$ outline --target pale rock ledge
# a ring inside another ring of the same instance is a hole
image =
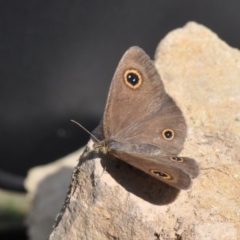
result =
[[[189,129],[187,138],[181,155],[192,157],[199,162],[201,170],[200,176],[195,180],[191,189],[186,191],[179,191],[160,182],[120,161],[101,158],[93,150],[92,141],[89,142],[72,176],[72,187],[62,212],[58,215],[56,226],[50,235],[50,239],[111,240],[115,239],[128,240],[180,239],[185,240],[217,240],[222,239],[235,240],[240,239],[240,113],[240,51],[230,47],[207,28],[194,22],[190,22],[182,28],[170,32],[159,44],[155,57],[155,62],[163,80],[167,91],[176,101],[184,113]],[[51,190],[61,181],[55,171],[55,177],[47,177],[48,181],[41,179],[41,186],[46,189],[41,194],[35,187],[28,188],[33,199],[33,211],[30,215],[29,232],[32,240],[37,240],[40,233],[47,237],[50,231],[46,226],[53,224],[55,215],[41,220],[46,224],[44,229],[41,225],[36,225],[38,215],[43,213],[49,207],[62,205],[64,199],[51,196],[52,201],[48,200],[48,206],[43,203],[47,192],[58,195]],[[32,178],[39,169],[31,172],[26,181],[27,188]],[[66,192],[66,188],[59,191]]]

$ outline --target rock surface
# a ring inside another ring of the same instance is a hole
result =
[[[235,240],[240,239],[240,163],[239,159],[240,149],[240,51],[230,47],[204,26],[191,22],[182,28],[170,32],[159,44],[155,58],[155,62],[165,85],[167,91],[175,100],[184,113],[188,126],[189,132],[181,155],[192,157],[200,163],[201,172],[190,190],[180,192],[173,188],[163,184],[138,170],[133,168],[121,161],[101,158],[93,150],[92,141],[89,142],[72,177],[72,187],[65,204],[66,207],[58,217],[56,225],[49,239],[94,239],[107,240],[111,239],[132,240],[149,239],[217,240],[222,239]],[[32,219],[39,214],[35,209],[41,204],[35,200],[33,206]],[[46,181],[45,188],[49,189],[54,182]],[[30,225],[30,231],[35,228],[33,219]],[[37,231],[31,239],[37,239]],[[35,192],[35,198],[40,195]],[[47,203],[41,203],[45,208]],[[63,197],[58,201],[63,202]]]
[[[79,150],[72,153],[63,158],[58,160],[53,163],[42,166],[35,167],[30,170],[27,177],[25,181],[25,187],[28,192],[28,197],[32,207],[27,220],[28,232],[29,239],[36,240],[40,240],[47,239],[51,232],[55,219],[57,215],[60,211],[64,203],[69,185],[71,180],[71,176],[74,168],[76,165],[79,158],[83,151],[83,149],[79,149]]]

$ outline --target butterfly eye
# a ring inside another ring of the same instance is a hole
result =
[[[179,162],[183,162],[183,158],[179,157],[170,157],[171,160]]]
[[[137,89],[141,84],[142,82],[142,78],[139,72],[135,70],[131,69],[133,70],[126,70],[124,74],[124,80],[127,86],[128,86],[133,89]]]
[[[174,137],[174,131],[170,129],[165,129],[162,133],[163,138],[166,140],[172,140]]]
[[[156,170],[150,170],[150,172],[158,177],[160,177],[166,179],[171,179],[171,176],[169,174]]]

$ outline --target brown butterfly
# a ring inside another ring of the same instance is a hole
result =
[[[100,150],[103,152],[118,158],[162,181],[170,185],[179,189],[186,189],[190,187],[193,179],[199,174],[199,168],[195,160],[190,158],[178,156],[183,147],[186,136],[187,127],[181,111],[174,101],[165,91],[164,86],[159,74],[150,58],[143,50],[138,47],[131,47],[122,57],[114,75],[110,88],[102,121],[98,128],[93,132],[94,134],[101,133],[103,139]]]

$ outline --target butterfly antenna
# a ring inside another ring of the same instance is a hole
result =
[[[77,121],[73,120],[70,121],[76,124],[82,128],[84,130],[97,141],[100,143],[101,141],[98,139],[90,132],[84,127],[79,123]]]

